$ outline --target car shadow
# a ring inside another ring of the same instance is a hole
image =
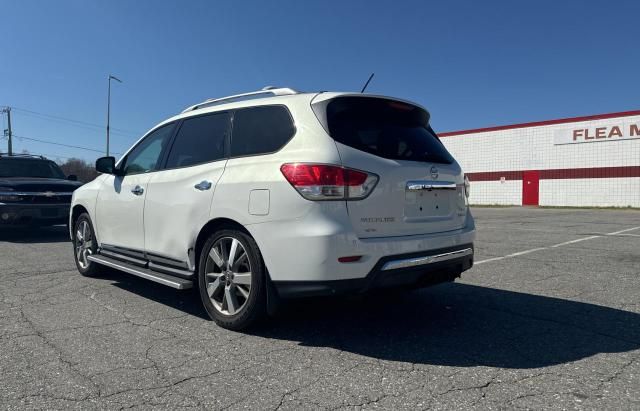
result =
[[[450,283],[418,291],[401,294],[385,293],[362,297],[313,299],[300,300],[287,303],[276,317],[247,333],[265,338],[297,342],[301,346],[328,347],[368,357],[390,361],[462,367],[485,366],[518,369],[538,368],[571,362],[603,353],[626,352],[640,348],[640,314],[593,304],[460,283]],[[196,292],[181,292],[120,273],[111,273],[105,277],[116,281],[115,285],[121,288],[204,319],[208,319]]]
[[[96,278],[111,281],[114,286],[148,299],[198,317],[204,320],[210,320],[200,301],[200,298],[196,289],[182,290],[177,290],[131,275],[130,275],[108,267],[102,267],[99,274],[91,278]]]
[[[593,304],[459,283],[450,283],[411,293],[387,296],[383,293],[356,301],[352,300],[318,301],[308,304],[298,301],[269,327],[256,333],[262,337],[296,341],[302,346],[329,347],[373,358],[401,362],[462,367],[481,366],[521,369],[536,368],[572,362],[601,353],[626,352],[640,348],[640,314]]]
[[[44,243],[69,242],[69,232],[65,225],[57,225],[59,226],[40,227],[36,226],[0,227],[0,242],[23,243]]]

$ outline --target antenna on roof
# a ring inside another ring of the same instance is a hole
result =
[[[375,73],[371,73],[370,77],[368,79],[364,85],[361,91],[361,93],[365,93],[364,92],[372,79],[373,78]]]

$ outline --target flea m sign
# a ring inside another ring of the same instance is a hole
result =
[[[558,145],[565,144],[585,143],[594,142],[623,140],[634,139],[640,139],[640,121],[630,122],[632,121],[622,121],[607,125],[593,126],[577,126],[554,131],[554,144]]]

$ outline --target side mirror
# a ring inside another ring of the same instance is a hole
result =
[[[72,174],[67,176],[67,180],[72,181],[76,181],[78,180],[77,175]]]
[[[115,165],[115,158],[111,156],[107,157],[101,157],[96,160],[96,170],[100,173],[111,174],[115,175],[117,171]]]

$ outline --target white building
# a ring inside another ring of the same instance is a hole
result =
[[[495,205],[586,206],[609,207],[640,207],[640,110],[606,114],[443,133],[439,134],[444,144],[459,162],[471,181],[471,204]]]

